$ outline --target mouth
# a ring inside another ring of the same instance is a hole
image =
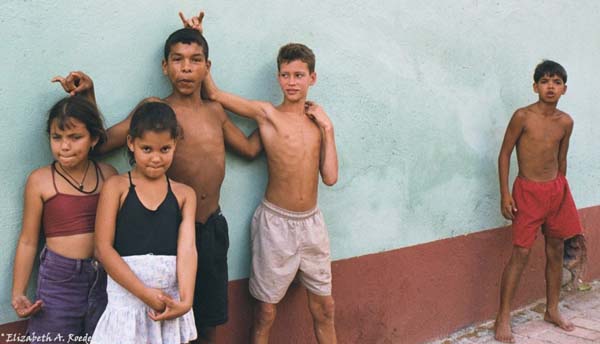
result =
[[[193,84],[194,82],[193,80],[189,79],[177,79],[176,83],[177,82],[179,84],[188,86]]]

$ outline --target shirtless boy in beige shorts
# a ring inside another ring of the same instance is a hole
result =
[[[303,44],[287,44],[280,49],[278,57],[278,80],[284,96],[283,101],[278,107],[266,102],[248,100],[219,90],[209,75],[204,79],[204,87],[209,98],[220,103],[228,110],[256,120],[267,157],[269,177],[265,198],[256,210],[252,222],[252,271],[250,279],[250,291],[257,301],[251,339],[251,343],[267,343],[276,312],[276,304],[282,299],[298,270],[300,270],[300,280],[307,287],[309,307],[314,323],[315,334],[319,343],[336,343],[334,324],[334,303],[331,293],[331,277],[329,239],[322,215],[317,206],[318,179],[320,174],[325,185],[333,185],[337,181],[338,164],[332,123],[321,107],[314,103],[306,101],[308,90],[316,81],[314,53]]]

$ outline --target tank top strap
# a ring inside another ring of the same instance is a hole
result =
[[[95,167],[97,175],[99,175],[102,181],[105,181],[105,178],[103,173],[99,165],[95,160],[91,160]]]
[[[129,182],[130,184],[130,188],[135,187],[135,184],[133,184],[131,175],[131,171],[128,171]]]
[[[53,185],[55,190],[58,195],[59,193],[56,183],[55,178],[56,166],[55,168],[56,161],[53,161],[52,165],[51,163],[51,172]]]
[[[169,180],[168,176],[165,175],[166,177],[167,182],[168,186],[168,190],[171,191],[172,191],[171,188],[170,180]]]

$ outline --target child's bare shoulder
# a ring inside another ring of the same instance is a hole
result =
[[[567,113],[561,110],[557,110],[560,117],[561,123],[568,126],[572,126],[574,122],[573,118]]]
[[[33,189],[43,191],[46,187],[51,186],[52,180],[52,172],[51,165],[47,165],[36,169],[31,172],[28,177],[26,184],[28,189]]]
[[[129,188],[129,177],[127,173],[123,174],[116,174],[111,176],[107,178],[102,188],[102,193],[116,192],[120,192]]]
[[[108,178],[119,173],[118,172],[112,165],[106,163],[100,162],[97,163],[102,173],[105,178]]]
[[[38,168],[34,170],[29,174],[28,181],[37,182],[41,182],[45,179],[51,178],[52,176],[52,172],[51,165],[47,165]]]
[[[170,179],[170,181],[171,187],[173,192],[177,198],[183,197],[186,198],[191,197],[195,197],[195,191],[189,186],[185,184]]]

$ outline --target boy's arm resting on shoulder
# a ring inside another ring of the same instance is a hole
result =
[[[182,220],[179,229],[179,234],[177,244],[177,279],[179,287],[179,300],[166,297],[161,298],[165,303],[166,306],[163,312],[157,313],[150,313],[149,315],[153,320],[158,321],[174,319],[187,313],[192,307],[194,296],[194,292],[197,268],[197,255],[195,233],[195,222],[196,200],[195,192],[189,187],[180,183],[176,188],[181,190],[181,194],[183,194],[182,209]]]
[[[105,154],[115,149],[122,147],[126,145],[126,140],[128,133],[132,115],[137,111],[137,109],[147,102],[162,101],[160,98],[154,97],[148,97],[139,102],[134,108],[128,115],[125,119],[109,128],[106,133],[107,137],[106,141],[101,144],[96,146],[95,151],[100,154]]]
[[[504,217],[511,220],[514,218],[514,214],[517,210],[513,199],[509,189],[508,183],[510,164],[510,158],[513,150],[524,128],[524,114],[523,110],[517,110],[513,115],[507,127],[498,158],[498,164],[499,180],[501,199],[501,212]]]
[[[25,186],[22,228],[16,250],[13,271],[12,302],[12,306],[19,317],[23,318],[38,312],[42,306],[42,301],[38,300],[32,303],[25,295],[37,252],[43,207],[43,203],[41,193],[39,189],[41,175],[43,171],[37,170],[30,175]]]
[[[244,98],[221,90],[216,86],[210,72],[206,76],[203,82],[203,89],[210,100],[220,103],[224,108],[237,114],[257,121],[259,124],[265,121],[269,115],[274,109],[273,105],[267,102],[253,100],[249,100]]]
[[[103,187],[101,192],[97,210],[95,228],[95,256],[102,264],[107,273],[118,283],[145,303],[154,310],[161,311],[164,309],[164,302],[158,298],[163,293],[159,290],[146,287],[136,276],[127,264],[113,247],[115,235],[116,219],[120,204],[120,198],[126,187],[122,185],[120,180],[121,176],[113,176],[107,180]]]
[[[315,103],[308,101],[306,104],[305,114],[316,123],[321,130],[322,136],[320,158],[320,171],[323,182],[330,187],[337,182],[338,176],[338,163],[333,124],[321,106]]]
[[[565,177],[567,173],[567,156],[569,145],[570,138],[574,127],[574,122],[569,115],[565,130],[565,134],[560,143],[558,157],[558,168],[560,173]]]
[[[250,160],[256,158],[263,148],[258,128],[256,129],[248,136],[238,127],[235,124],[223,110],[219,104],[219,115],[222,119],[222,124],[224,139],[226,146],[230,148],[238,154],[243,157]]]

